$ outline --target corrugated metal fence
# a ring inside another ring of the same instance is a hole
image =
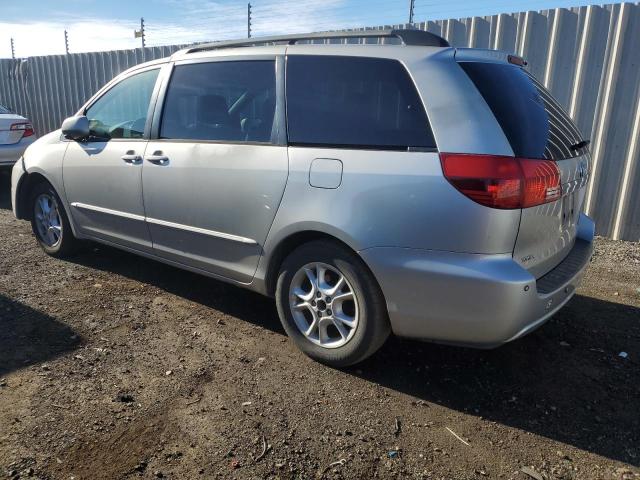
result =
[[[0,59],[0,103],[29,118],[33,123],[38,134],[43,134],[59,128],[63,119],[73,114],[102,86],[121,72],[140,63],[171,55],[183,46],[166,46],[140,49],[36,57],[12,60]]]
[[[618,239],[640,240],[640,55],[640,6],[637,2],[596,6],[555,9],[418,23],[413,26],[442,35],[454,46],[500,49],[516,53],[526,58],[530,69],[552,92],[567,109],[586,137],[592,140],[593,173],[585,205],[586,211],[595,218],[599,234]],[[0,102],[32,119],[39,134],[56,129],[65,117],[74,113],[91,94],[118,73],[138,63],[169,55],[181,47],[168,46],[133,50],[37,57],[21,60],[0,60]]]

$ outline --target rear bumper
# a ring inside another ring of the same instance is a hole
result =
[[[21,139],[18,143],[9,145],[0,145],[0,166],[12,166],[23,155],[26,148],[30,145],[36,140],[36,136],[34,135],[29,137]]]
[[[520,337],[537,328],[556,312],[573,296],[591,257],[593,248],[594,224],[587,216],[581,214],[575,245],[567,257],[549,273],[537,280],[513,260],[511,255],[484,255],[397,248],[373,248],[359,252],[378,280],[385,296],[393,332],[400,336],[432,341],[485,348],[492,348]]]

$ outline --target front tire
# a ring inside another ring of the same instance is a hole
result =
[[[389,336],[390,330],[387,311],[382,293],[374,277],[359,257],[338,243],[325,240],[318,240],[300,246],[285,259],[279,273],[276,290],[276,301],[279,315],[284,328],[299,349],[312,358],[322,363],[339,368],[359,363],[377,351]]]
[[[36,185],[30,193],[31,218],[32,230],[41,248],[48,254],[54,257],[63,258],[72,255],[77,249],[78,241],[74,236],[65,210],[59,197],[51,185],[43,182]]]

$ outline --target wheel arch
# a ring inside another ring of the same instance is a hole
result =
[[[307,229],[292,233],[281,239],[272,250],[272,252],[267,259],[264,281],[265,293],[269,296],[273,297],[275,293],[278,275],[281,266],[287,256],[294,250],[300,246],[307,243],[318,240],[327,240],[337,244],[348,250],[360,259],[363,265],[367,268],[380,288],[379,283],[373,272],[355,248],[339,237],[320,230]]]
[[[55,182],[51,181],[44,172],[36,170],[31,172],[27,172],[20,180],[17,186],[16,197],[16,218],[24,220],[31,221],[31,209],[29,205],[30,193],[35,186],[44,183],[49,184],[61,200],[61,205],[65,212],[72,230],[74,236],[78,237],[78,233],[70,211],[69,205],[66,202],[66,197],[62,195],[59,188],[57,188]]]
[[[38,172],[31,172],[33,173],[28,173],[21,178],[17,186],[16,195],[16,218],[24,220],[31,220],[31,210],[29,207],[29,203],[30,193],[35,186],[43,183],[47,183],[55,189],[51,181],[44,175]]]

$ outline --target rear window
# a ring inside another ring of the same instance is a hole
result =
[[[574,148],[584,140],[574,123],[544,86],[522,68],[512,65],[476,62],[461,62],[460,65],[471,79],[483,96],[503,130],[516,156],[528,158],[544,158],[552,160],[559,160],[576,157],[587,152],[586,147]]]
[[[327,56],[292,56],[287,59],[286,89],[287,105],[288,137],[290,144],[361,148],[392,149],[406,149],[410,147],[421,147],[434,148],[435,144],[425,111],[414,85],[405,68],[396,60],[353,57]]]
[[[10,114],[11,112],[6,108],[1,105],[0,106],[0,114]]]

